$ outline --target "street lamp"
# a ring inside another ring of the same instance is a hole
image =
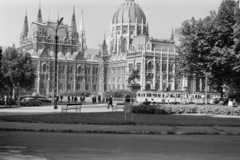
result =
[[[57,52],[58,42],[58,38],[57,34],[60,29],[65,29],[66,31],[66,28],[62,26],[60,27],[59,27],[62,22],[64,18],[62,17],[59,21],[56,27],[55,28],[51,26],[47,26],[47,24],[40,23],[36,22],[32,22],[35,24],[40,26],[52,28],[55,32],[55,65],[54,69],[55,73],[54,78],[54,96],[53,94],[54,102],[54,109],[55,109],[59,108],[57,106],[57,97],[56,99],[57,95]]]

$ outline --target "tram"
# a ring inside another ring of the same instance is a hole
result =
[[[220,98],[220,94],[211,92],[207,93],[207,98],[205,96],[206,96],[206,93],[202,92],[197,92],[193,94],[188,93],[184,91],[144,91],[138,91],[137,94],[137,99],[136,97],[137,102],[151,101],[152,99],[157,103],[179,103],[186,104],[191,103],[200,104],[204,104],[206,100],[207,99],[207,103],[210,103],[210,100],[214,98]]]

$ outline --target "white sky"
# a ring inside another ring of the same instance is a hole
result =
[[[107,37],[110,33],[110,22],[118,8],[126,0],[41,0],[41,4],[43,20],[44,21],[48,20],[49,14],[49,5],[50,7],[50,20],[57,20],[58,11],[59,9],[60,17],[64,17],[64,23],[70,24],[74,5],[75,5],[77,24],[79,29],[81,10],[84,12],[84,22],[88,48],[98,48],[98,44],[102,43],[105,31]],[[207,16],[211,10],[218,10],[222,0],[135,0],[144,12],[149,23],[150,36],[152,37],[161,39],[166,38],[170,38],[171,34],[172,28],[181,27],[182,22],[193,17],[198,19]],[[11,46],[14,44],[19,47],[20,35],[22,31],[26,8],[27,7],[29,27],[32,21],[36,21],[40,0],[0,0],[0,46]]]

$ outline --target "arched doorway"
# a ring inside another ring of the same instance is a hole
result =
[[[149,84],[147,84],[145,89],[147,90],[145,91],[151,91],[151,85]]]

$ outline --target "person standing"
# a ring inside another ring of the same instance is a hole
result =
[[[238,107],[238,105],[235,99],[233,99],[233,100],[232,104],[233,102],[233,107]]]
[[[62,102],[63,96],[64,95],[60,95],[61,102]]]
[[[113,109],[113,102],[112,95],[111,95],[108,100],[108,110],[110,105]]]
[[[233,107],[233,102],[231,98],[229,98],[228,105],[228,107]]]

